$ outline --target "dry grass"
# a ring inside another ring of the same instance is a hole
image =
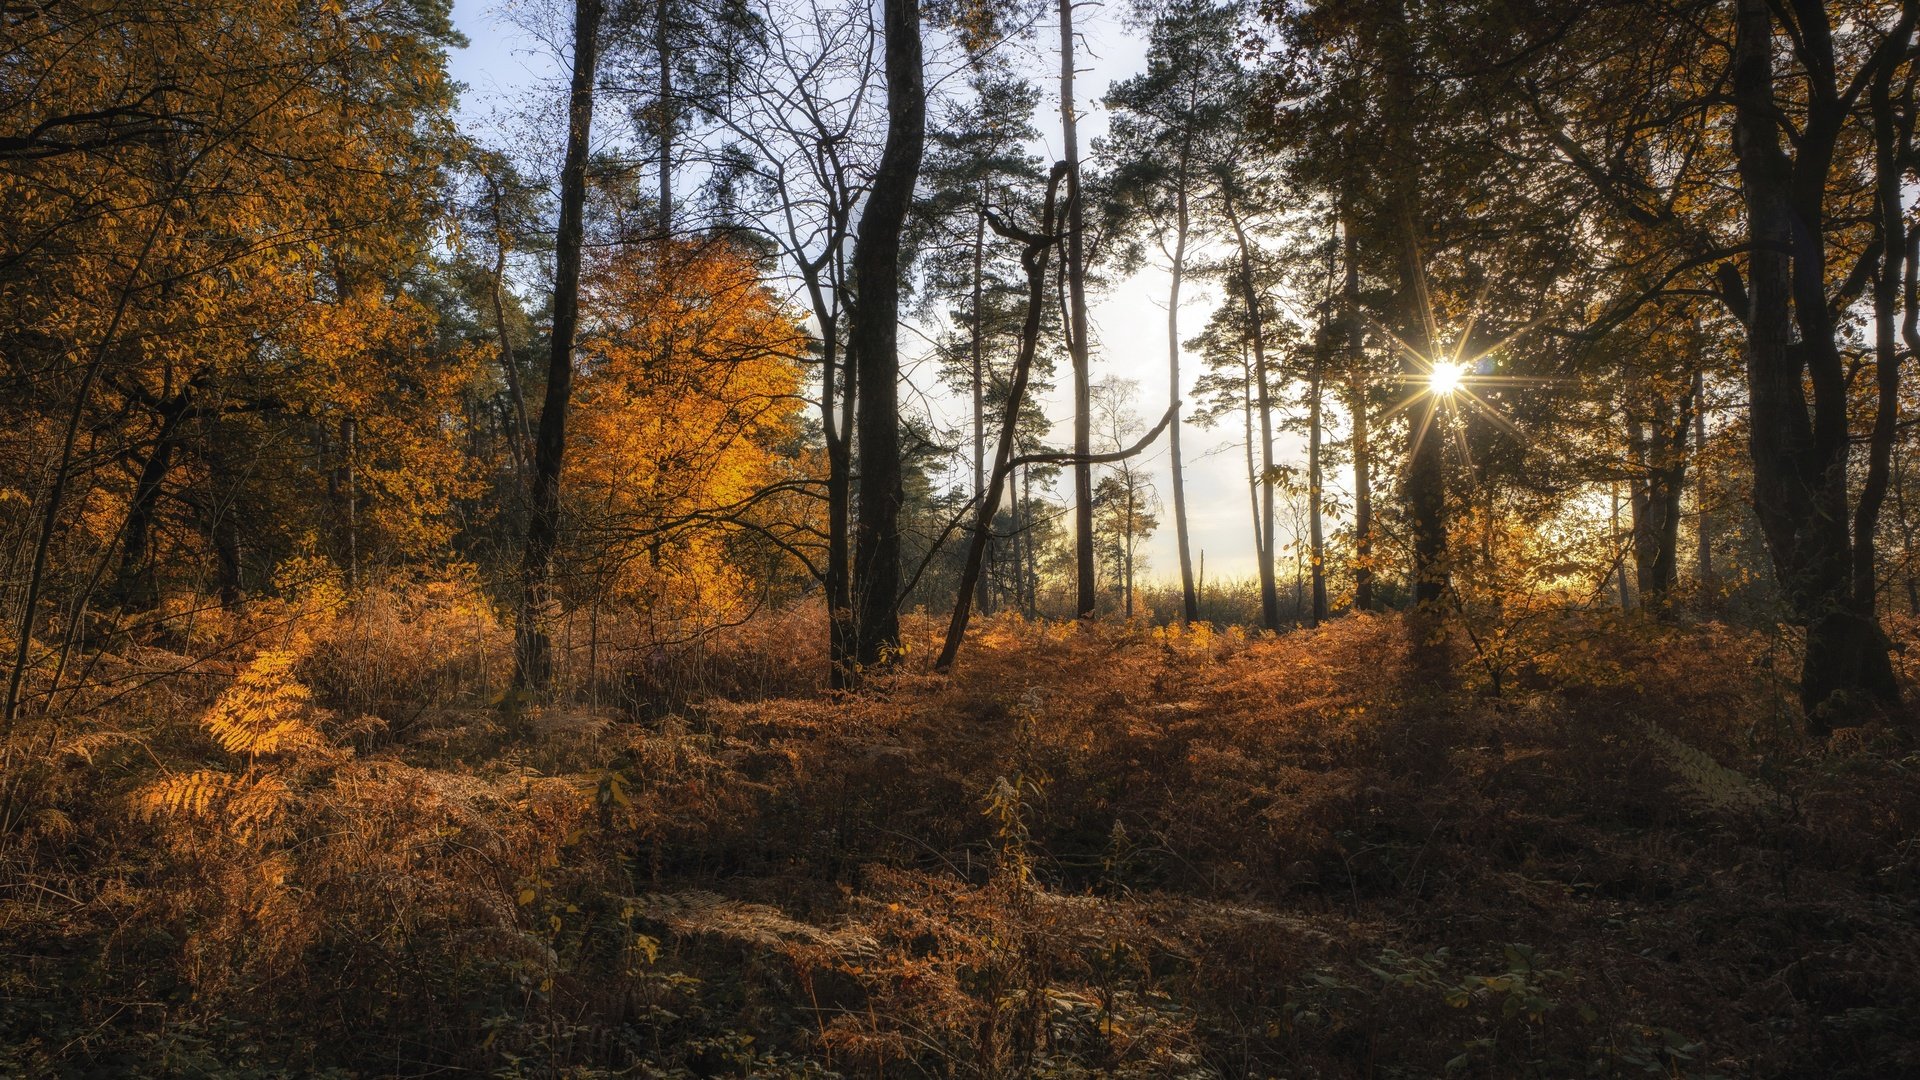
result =
[[[899,1076],[1896,1075],[1920,1071],[1920,943],[1911,901],[1920,880],[1920,761],[1886,731],[1850,730],[1824,748],[1800,742],[1784,718],[1788,641],[1714,625],[1667,627],[1553,612],[1455,637],[1457,686],[1415,680],[1399,620],[1361,617],[1286,636],[990,621],[946,680],[909,668],[854,698],[818,690],[818,614],[792,611],[650,661],[571,705],[516,712],[502,692],[507,636],[466,592],[446,585],[300,611],[267,607],[198,630],[194,650],[246,641],[207,675],[163,677],[117,698],[105,690],[10,734],[0,786],[0,1074],[207,1076],[344,1074]],[[166,657],[128,652],[99,668],[164,669]],[[912,657],[928,655],[934,626],[915,623]]]

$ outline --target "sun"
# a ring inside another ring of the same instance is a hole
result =
[[[1437,396],[1449,396],[1455,393],[1460,387],[1464,373],[1462,365],[1448,361],[1434,363],[1428,377],[1428,389]]]

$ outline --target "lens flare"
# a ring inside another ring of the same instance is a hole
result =
[[[1452,362],[1443,361],[1434,364],[1428,378],[1429,389],[1433,394],[1443,396],[1451,395],[1459,389],[1464,372],[1462,366]]]

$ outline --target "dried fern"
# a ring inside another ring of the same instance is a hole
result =
[[[293,649],[263,651],[239,673],[234,682],[202,717],[202,723],[225,750],[252,755],[328,750],[329,744],[318,725],[325,712],[314,705],[312,691],[295,677],[293,669],[301,655]]]
[[[166,817],[183,817],[199,820],[209,820],[234,792],[236,778],[229,774],[211,770],[198,770],[193,772],[169,776],[140,790],[135,796],[135,808],[146,820],[156,820]]]
[[[168,777],[135,793],[135,809],[149,822],[173,817],[218,824],[240,839],[250,839],[274,824],[293,801],[293,791],[276,775],[238,776],[209,769]]]
[[[1649,721],[1641,721],[1650,743],[1660,752],[1664,764],[1679,777],[1691,801],[1708,810],[1744,812],[1761,812],[1779,803],[1778,795],[1765,785],[1721,764],[1710,755]]]

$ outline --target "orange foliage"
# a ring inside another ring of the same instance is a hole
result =
[[[640,606],[658,621],[732,616],[750,581],[730,542],[735,526],[763,520],[769,506],[793,507],[792,501],[756,498],[769,487],[805,476],[797,453],[804,335],[765,287],[755,264],[742,253],[718,242],[623,248],[590,264],[582,285],[589,330],[583,337],[566,490],[582,553],[591,560],[595,596]]]

